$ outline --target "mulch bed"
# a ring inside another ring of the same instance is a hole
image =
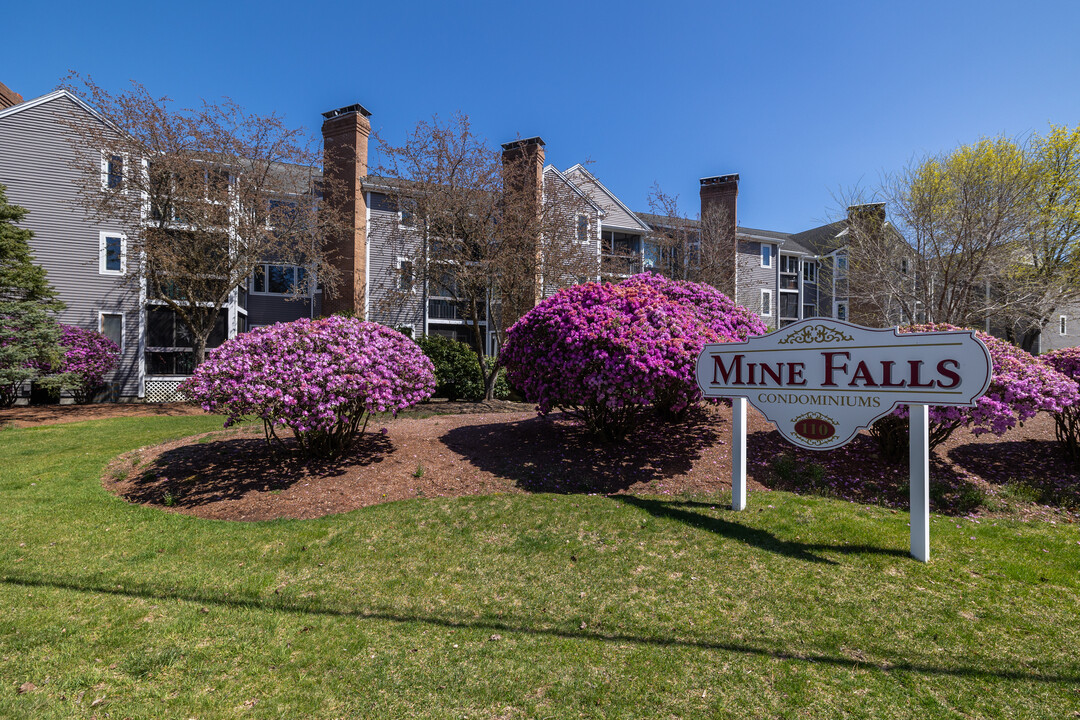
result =
[[[604,444],[585,435],[579,426],[561,413],[541,418],[513,403],[464,407],[458,404],[426,405],[410,416],[374,421],[362,442],[345,457],[329,462],[303,461],[265,445],[260,428],[212,433],[135,451],[116,460],[103,481],[106,488],[134,502],[208,518],[251,521],[281,518],[312,518],[384,502],[420,497],[522,492],[667,494],[716,493],[730,489],[730,409],[720,405],[701,409],[682,425],[648,425],[619,445]],[[1080,521],[1080,472],[1062,456],[1054,440],[1052,417],[1039,416],[1001,438],[958,432],[938,450],[932,464],[932,506],[935,512],[1052,518],[1066,522]],[[892,465],[878,458],[871,438],[862,435],[846,447],[826,452],[801,451],[786,443],[753,409],[749,412],[748,473],[750,490],[781,489],[829,495],[860,503],[907,508],[907,464]],[[1016,485],[1021,485],[1025,502],[1017,502]],[[423,417],[439,410],[459,413]]]

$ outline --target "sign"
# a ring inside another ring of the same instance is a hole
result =
[[[986,346],[969,331],[900,334],[894,329],[873,329],[831,319],[807,319],[764,336],[750,338],[743,342],[706,345],[697,362],[697,382],[705,397],[745,398],[767,418],[789,442],[804,448],[822,451],[839,447],[853,439],[858,431],[893,411],[898,404],[972,406],[990,385],[992,362]]]

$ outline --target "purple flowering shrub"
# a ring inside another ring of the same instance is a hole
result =
[[[1077,383],[1011,343],[977,330],[974,335],[988,347],[993,365],[991,383],[986,393],[971,407],[930,406],[930,450],[945,442],[959,427],[969,427],[974,435],[992,433],[999,436],[1041,411],[1057,412],[1076,403],[1080,397]],[[886,417],[876,422],[871,432],[877,439],[884,453],[899,459],[906,456],[908,407],[900,405],[892,415],[903,423]],[[900,333],[955,331],[964,329],[952,325],[934,324],[905,326],[900,329]]]
[[[610,440],[621,439],[635,426],[645,408],[654,407],[676,416],[701,398],[694,376],[696,361],[704,345],[763,332],[764,324],[711,288],[691,283],[679,283],[651,275],[637,275],[618,284],[587,283],[566,288],[540,303],[511,327],[500,357],[512,381],[543,415],[558,407],[580,418],[589,430]],[[714,308],[727,308],[738,317],[728,324],[710,315]]]
[[[335,316],[313,321],[305,319],[259,328],[235,337],[213,350],[181,389],[206,411],[227,414],[226,427],[248,416],[262,419],[268,444],[282,444],[276,432],[285,427],[294,434],[300,454],[330,458],[347,450],[364,431],[372,412],[398,412],[430,397],[436,385],[431,362],[411,339],[388,327],[354,318]]]
[[[1075,461],[1080,461],[1080,402],[1070,404],[1055,412],[1055,429],[1056,437],[1068,456]],[[1080,348],[1072,347],[1048,352],[1039,357],[1040,362],[1074,381],[1080,382]]]
[[[76,403],[84,404],[90,401],[96,392],[105,385],[104,376],[117,367],[120,349],[111,339],[99,332],[71,325],[61,325],[61,332],[59,342],[63,354],[59,364],[54,370],[60,374],[62,386],[72,390]]]

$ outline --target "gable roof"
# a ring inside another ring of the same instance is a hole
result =
[[[627,229],[638,229],[646,232],[651,229],[649,225],[643,221],[609,190],[594,176],[579,163],[567,169],[563,174],[567,177],[575,173],[583,176],[585,181],[595,186],[601,194],[611,201],[611,205],[625,213],[634,225],[625,227]],[[602,198],[598,203],[594,197],[594,203],[603,208]],[[611,224],[617,227],[623,226]],[[586,189],[585,194],[589,194]]]
[[[579,196],[583,199],[602,217],[606,214],[606,211],[596,203],[572,181],[566,175],[560,171],[553,165],[548,165],[542,171],[546,175],[549,171],[554,173],[560,179]]]
[[[0,110],[0,120],[14,115],[21,112],[53,101],[62,98],[66,98],[95,118],[114,130],[118,132],[122,132],[118,127],[94,108],[79,97],[65,89],[59,89],[42,96]]]

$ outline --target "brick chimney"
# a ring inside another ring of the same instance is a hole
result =
[[[848,220],[849,224],[860,223],[864,223],[879,231],[884,226],[886,219],[886,203],[868,203],[849,206],[847,210]]]
[[[366,313],[366,221],[367,207],[361,184],[367,174],[368,144],[371,127],[368,118],[372,114],[358,103],[341,108],[323,113],[324,168],[326,203],[340,218],[343,224],[341,230],[331,241],[328,249],[334,254],[332,259],[340,273],[340,284],[331,297],[324,298],[323,313],[351,311],[364,318]]]
[[[543,171],[545,158],[544,141],[538,136],[502,144],[502,156],[504,189],[507,198],[504,222],[514,223],[519,232],[536,240],[535,251],[535,270],[532,286],[522,297],[510,302],[523,305],[520,310],[524,311],[534,306],[543,299],[543,288],[541,248],[539,241],[541,229],[543,194]]]
[[[16,93],[2,83],[0,83],[0,109],[2,109],[16,105],[23,102],[23,98],[20,94]]]
[[[737,199],[739,180],[739,174],[729,174],[700,179],[700,207],[702,220],[715,208],[721,211],[731,237],[734,238],[737,225]]]

